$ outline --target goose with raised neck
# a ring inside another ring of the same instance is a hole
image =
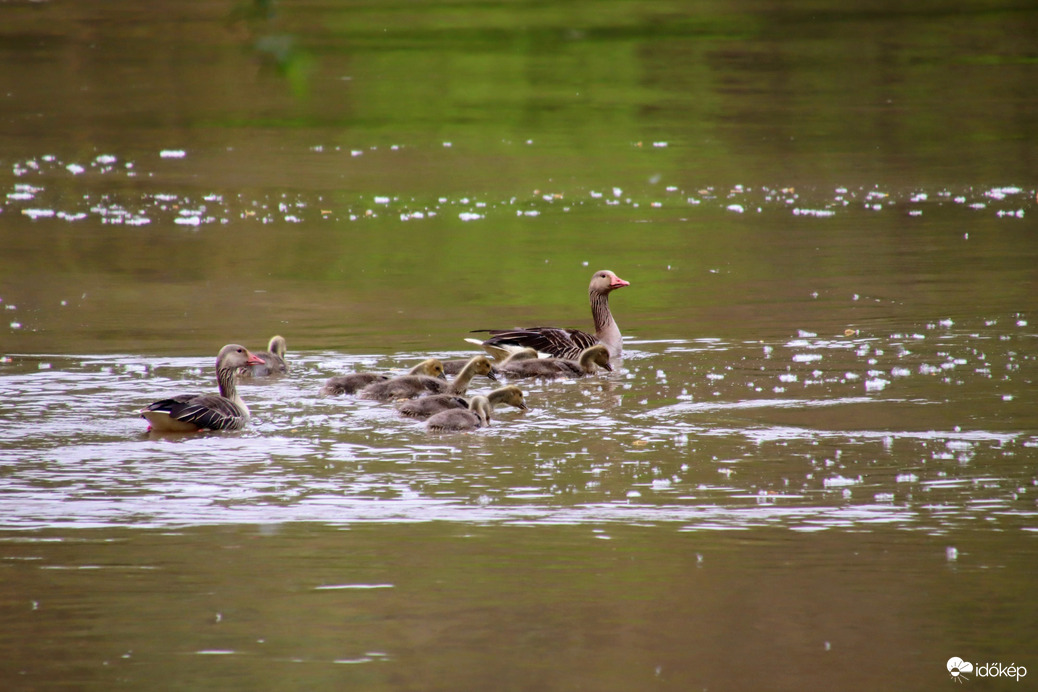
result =
[[[435,394],[444,393],[458,395],[464,394],[472,379],[478,375],[483,375],[492,380],[496,381],[489,359],[483,355],[477,355],[472,358],[451,382],[422,375],[408,375],[370,384],[359,391],[358,397],[383,401],[412,398],[431,393]]]
[[[507,378],[524,378],[535,377],[544,378],[579,377],[593,373],[598,367],[608,371],[612,371],[609,352],[605,344],[597,344],[583,350],[578,359],[574,360],[559,358],[543,358],[532,360],[525,360],[501,365],[498,369],[500,374]]]
[[[395,376],[388,373],[364,372],[330,377],[319,392],[323,395],[334,395],[355,394],[360,390],[373,383],[390,380]],[[424,360],[410,369],[407,375],[422,375],[445,380],[444,370],[441,361],[435,358],[430,358]]]
[[[532,327],[507,330],[496,330],[482,329],[473,331],[490,333],[491,337],[481,342],[473,340],[489,352],[493,349],[511,349],[519,347],[531,347],[542,353],[559,358],[577,359],[583,350],[599,342],[607,346],[611,358],[622,358],[622,336],[609,307],[609,294],[614,290],[631,285],[628,281],[622,279],[610,270],[599,270],[593,275],[589,285],[589,298],[595,330],[594,335],[575,329],[552,327]]]
[[[140,416],[149,422],[149,431],[160,432],[193,432],[201,430],[236,430],[244,428],[250,417],[250,411],[237,392],[236,382],[242,370],[253,365],[263,364],[263,360],[239,344],[228,344],[221,349],[216,359],[216,369],[219,394],[179,395],[153,403],[140,410]]]
[[[497,363],[492,363],[496,375],[497,373],[497,368],[506,363],[529,359],[534,359],[541,356],[535,349],[526,347],[521,347],[515,350],[501,349],[487,349],[489,355],[498,359]],[[443,360],[444,372],[448,375],[456,375],[472,358],[461,358],[457,359]]]
[[[413,418],[424,419],[445,410],[468,408],[469,400],[460,396],[448,394],[433,394],[401,402],[398,406],[398,410],[402,415]],[[513,384],[490,391],[486,396],[492,407],[499,405],[509,405],[524,411],[529,409],[521,389]]]

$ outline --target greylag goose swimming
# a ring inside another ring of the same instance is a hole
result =
[[[570,377],[579,377],[593,372],[597,366],[612,372],[609,352],[605,344],[597,344],[582,351],[578,360],[573,360],[558,358],[540,358],[507,363],[498,366],[499,374],[509,378],[536,377],[547,378]]]
[[[408,400],[401,403],[398,407],[398,411],[402,414],[409,417],[423,419],[445,410],[467,408],[470,402],[463,397],[449,394],[435,394]],[[520,388],[514,385],[509,385],[492,391],[486,396],[492,407],[501,404],[511,405],[521,410],[528,410],[529,406],[525,402],[523,393]]]
[[[477,396],[469,400],[469,409],[452,409],[439,412],[430,417],[426,423],[427,428],[432,431],[469,431],[490,425],[492,410],[489,400],[483,396]]]
[[[257,377],[288,373],[288,366],[286,361],[287,343],[283,336],[276,335],[269,340],[267,351],[255,354],[263,360],[263,364],[252,364],[242,373]]]
[[[488,349],[491,355],[501,358],[500,362],[493,365],[495,374],[499,366],[505,363],[534,358],[538,358],[539,354],[535,349],[523,347],[513,351],[505,349]],[[456,375],[469,362],[470,358],[452,359],[443,361],[444,371],[446,375]]]
[[[402,415],[413,418],[425,419],[436,413],[453,409],[468,409],[468,400],[461,396],[449,394],[431,394],[402,401],[397,408]]]
[[[506,348],[530,347],[554,357],[577,359],[583,350],[600,342],[607,346],[611,358],[622,357],[622,336],[609,308],[609,295],[611,291],[631,285],[608,269],[594,273],[589,286],[589,297],[595,329],[594,335],[579,330],[553,327],[533,327],[508,330],[473,330],[477,332],[488,332],[491,337],[479,343],[487,350]]]
[[[254,365],[263,364],[263,360],[250,352],[244,347],[236,344],[230,344],[223,347],[218,354],[216,365],[219,394],[179,395],[153,403],[141,410],[139,414],[149,422],[149,431],[162,432],[192,432],[204,429],[217,430],[238,430],[245,426],[250,416],[248,408],[237,393],[236,380],[241,370]]]
[[[372,383],[389,380],[394,376],[386,373],[360,372],[329,378],[320,391],[321,395],[333,395],[354,394]],[[422,375],[445,380],[443,364],[437,359],[431,358],[423,361],[412,368],[407,375]]]
[[[360,390],[357,395],[363,398],[384,401],[417,397],[426,394],[434,394],[445,393],[457,395],[464,394],[473,377],[483,375],[496,382],[489,359],[481,354],[471,359],[457,376],[449,383],[444,380],[421,375],[407,375],[380,382],[375,382]]]

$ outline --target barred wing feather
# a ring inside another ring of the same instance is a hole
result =
[[[146,407],[144,411],[165,413],[175,420],[195,425],[200,428],[216,430],[237,430],[243,428],[247,421],[246,413],[232,401],[221,396],[213,394],[204,395],[182,395],[156,402]]]
[[[575,359],[585,349],[597,343],[595,336],[579,330],[553,327],[529,327],[509,330],[474,330],[474,332],[490,333],[491,337],[484,342],[492,346],[528,347],[555,357]]]

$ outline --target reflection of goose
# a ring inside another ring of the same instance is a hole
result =
[[[533,359],[503,364],[498,367],[499,373],[509,378],[538,377],[547,378],[570,377],[577,377],[592,373],[597,366],[612,372],[608,348],[603,344],[597,344],[584,350],[577,361],[559,358],[551,358]]]
[[[398,408],[401,414],[409,417],[423,419],[445,410],[467,408],[469,404],[468,400],[460,396],[448,394],[435,394],[408,400],[401,403]],[[491,391],[486,396],[492,407],[501,404],[511,405],[522,410],[528,410],[522,391],[514,384]]]
[[[270,339],[267,351],[255,354],[263,360],[263,364],[251,364],[244,373],[257,377],[262,377],[274,374],[283,374],[289,372],[286,360],[287,343],[284,337],[277,335]]]
[[[513,351],[509,351],[505,349],[487,349],[495,357],[501,356],[502,360],[494,365],[494,371],[496,375],[497,368],[506,363],[534,358],[538,358],[539,354],[535,349],[523,347]],[[452,359],[443,361],[445,375],[456,375],[471,358],[464,359]]]
[[[360,390],[357,395],[363,398],[385,401],[395,399],[412,398],[431,393],[464,394],[473,377],[483,374],[492,380],[496,380],[489,360],[484,355],[477,355],[471,359],[457,376],[449,383],[444,380],[421,375],[407,375],[380,382],[375,382]]]
[[[556,357],[576,359],[583,350],[597,343],[602,343],[607,346],[611,358],[622,356],[622,337],[609,308],[609,294],[614,290],[631,285],[611,271],[603,270],[594,273],[589,286],[589,296],[595,328],[594,335],[577,330],[552,327],[533,327],[508,330],[474,330],[491,333],[491,337],[480,343],[486,350],[505,348],[510,349],[526,346]]]
[[[216,365],[219,394],[180,395],[153,403],[141,410],[139,414],[149,422],[149,429],[158,432],[194,432],[202,429],[223,430],[238,430],[245,426],[250,416],[248,408],[237,393],[236,382],[240,370],[249,366],[263,364],[263,360],[251,353],[241,345],[230,344],[223,347],[218,354]]]
[[[476,396],[470,400],[468,409],[452,409],[439,412],[429,418],[426,424],[427,428],[432,431],[467,431],[490,425],[492,410],[489,400],[483,396]]]
[[[354,394],[363,388],[375,382],[390,380],[393,376],[385,373],[361,372],[338,376],[334,376],[328,379],[320,391],[321,395],[331,395]],[[408,375],[422,375],[445,380],[442,363],[437,359],[431,358],[423,361],[409,370]]]

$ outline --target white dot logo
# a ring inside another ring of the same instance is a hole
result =
[[[952,679],[959,682],[970,679],[964,674],[972,673],[974,669],[973,664],[965,661],[958,657],[952,657],[947,662],[947,669]]]

